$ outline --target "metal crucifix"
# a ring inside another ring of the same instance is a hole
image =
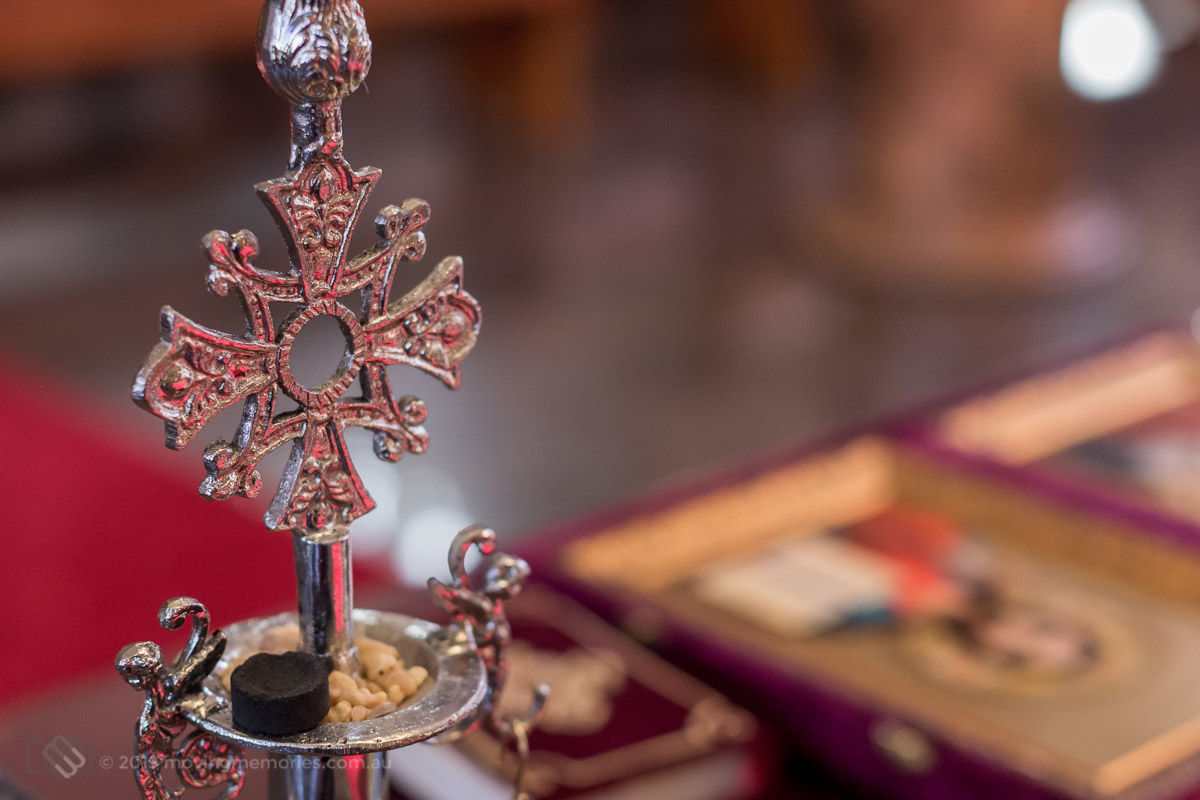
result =
[[[343,435],[345,425],[373,430],[375,454],[388,461],[426,450],[425,403],[414,397],[393,398],[386,371],[388,364],[409,364],[440,378],[450,389],[459,386],[459,364],[474,345],[480,324],[480,307],[462,288],[462,259],[444,259],[425,280],[394,303],[388,299],[398,266],[423,257],[429,206],[419,199],[383,208],[376,219],[380,244],[353,258],[347,252],[355,227],[381,171],[371,168],[354,171],[342,156],[340,103],[359,84],[369,68],[370,44],[357,3],[308,3],[295,1],[269,4],[264,14],[258,62],[266,80],[293,105],[292,165],[284,176],[255,187],[288,242],[289,272],[266,271],[253,264],[259,246],[252,232],[213,231],[203,239],[210,264],[207,288],[222,297],[235,290],[245,312],[247,332],[240,337],[201,326],[168,306],[162,310],[162,341],[153,350],[133,383],[133,399],[166,422],[166,445],[180,450],[213,418],[231,405],[245,401],[235,441],[218,440],[205,449],[202,494],[213,499],[256,495],[262,485],[257,465],[269,453],[289,441],[294,442],[283,479],[265,517],[268,528],[316,535],[343,527],[374,507],[348,455]],[[318,387],[305,387],[294,376],[290,362],[295,339],[307,324],[321,316],[333,317],[345,338],[345,350],[336,373]],[[273,302],[298,304],[277,331],[269,308]],[[300,406],[292,413],[274,413],[279,390]],[[363,309],[357,314],[342,303],[343,298],[362,289]],[[343,398],[357,377],[362,395]]]
[[[213,499],[255,495],[261,490],[260,462],[284,443],[293,443],[284,475],[264,518],[268,528],[293,532],[301,647],[351,674],[358,669],[349,546],[349,523],[374,507],[350,459],[344,436],[346,425],[372,430],[376,455],[390,462],[427,449],[426,405],[414,396],[393,397],[386,370],[389,365],[413,365],[457,389],[460,364],[477,340],[481,311],[464,289],[461,258],[445,258],[417,286],[393,302],[389,296],[399,268],[424,256],[429,205],[419,199],[383,208],[375,219],[380,242],[359,256],[348,253],[352,235],[381,172],[370,167],[355,171],[342,156],[341,102],[360,85],[370,66],[371,44],[357,0],[266,0],[259,30],[258,65],[268,83],[290,103],[292,139],[288,171],[256,188],[287,242],[287,271],[262,270],[254,263],[259,243],[250,231],[214,231],[203,239],[210,266],[207,287],[220,297],[235,293],[245,313],[246,331],[240,336],[204,327],[167,306],[162,312],[162,337],[140,369],[133,386],[133,399],[165,422],[167,446],[181,450],[223,411],[242,402],[242,419],[233,442],[221,439],[205,448],[201,493]],[[518,766],[528,758],[528,733],[547,692],[540,689],[528,714],[502,717],[495,702],[503,683],[508,628],[503,604],[517,594],[529,570],[522,560],[495,553],[495,534],[473,526],[455,538],[450,562],[456,580],[431,587],[454,620],[448,627],[385,612],[358,609],[358,621],[426,666],[431,684],[420,699],[375,719],[322,725],[296,737],[262,739],[237,727],[230,715],[230,699],[208,675],[225,650],[254,652],[263,620],[246,620],[206,637],[207,611],[196,601],[181,597],[164,606],[164,627],[176,627],[181,608],[206,623],[186,656],[168,669],[157,646],[143,641],[121,650],[117,667],[130,684],[147,692],[136,747],[146,769],[138,777],[144,798],[177,796],[162,783],[164,769],[182,754],[179,776],[187,787],[224,786],[222,797],[236,796],[245,772],[237,745],[267,748],[290,759],[271,770],[271,797],[291,800],[383,797],[386,751],[437,736],[449,741],[481,721],[517,750]],[[303,384],[292,371],[293,348],[304,328],[323,316],[335,320],[345,340],[343,355],[334,376],[314,387]],[[473,589],[461,560],[472,546],[491,556],[483,589]],[[271,310],[276,302],[295,308],[278,326]],[[298,405],[294,411],[277,412],[280,391]],[[187,721],[203,731],[176,745]],[[362,309],[350,310],[347,298],[359,293]]]
[[[291,104],[290,167],[283,177],[258,184],[257,191],[285,238],[290,259],[287,272],[263,270],[253,263],[259,246],[251,231],[214,231],[203,239],[209,262],[208,289],[223,297],[234,291],[245,310],[246,332],[240,336],[209,329],[166,306],[162,312],[162,338],[139,371],[133,387],[133,399],[166,422],[166,445],[182,449],[222,410],[243,401],[242,419],[233,442],[221,439],[206,447],[201,494],[213,499],[256,495],[262,486],[258,466],[264,457],[290,440],[293,444],[280,485],[264,517],[269,529],[293,531],[301,628],[305,647],[346,667],[355,664],[348,524],[374,507],[351,461],[343,435],[346,425],[373,430],[375,454],[388,461],[427,449],[426,406],[416,397],[393,398],[385,368],[400,363],[424,370],[454,389],[459,385],[459,365],[477,340],[481,313],[477,302],[462,289],[462,259],[446,257],[425,279],[396,302],[389,298],[398,267],[423,257],[429,206],[419,199],[383,208],[376,219],[380,243],[353,258],[348,252],[353,233],[381,171],[371,168],[354,170],[342,156],[341,102],[361,84],[370,66],[371,46],[361,8],[355,0],[266,0],[260,24],[257,62],[266,81]],[[319,316],[336,320],[346,344],[336,373],[319,386],[304,386],[294,375],[291,360],[296,336]],[[296,304],[296,308],[276,330],[271,303]],[[275,413],[280,391],[297,403],[295,412]],[[358,291],[364,300],[357,314],[342,301]],[[357,378],[361,395],[345,397]]]

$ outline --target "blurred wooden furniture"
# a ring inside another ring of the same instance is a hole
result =
[[[151,69],[155,63],[184,59],[250,55],[254,46],[253,33],[261,6],[260,0],[204,0],[200,2],[163,2],[156,0],[37,0],[0,3],[0,29],[6,33],[6,45],[0,49],[0,87],[120,70]],[[452,25],[502,22],[512,25],[517,34],[505,37],[501,62],[490,65],[491,76],[509,81],[509,103],[525,133],[538,142],[562,137],[583,125],[591,103],[590,71],[596,26],[594,0],[368,0],[363,5],[377,39],[399,30]]]
[[[995,0],[985,3],[933,0],[914,4],[877,0],[857,0],[853,6],[866,56],[857,82],[856,113],[850,131],[849,172],[842,190],[807,226],[805,236],[831,256],[841,277],[878,288],[965,293],[1053,289],[1090,283],[1113,274],[1122,264],[1128,248],[1125,221],[1111,202],[1088,185],[1079,156],[1087,136],[1080,100],[1070,95],[1058,69],[1058,46],[1065,0]]]
[[[817,3],[807,0],[706,0],[697,10],[700,34],[708,49],[723,57],[736,70],[743,73],[775,101],[790,104],[821,75],[829,56],[829,33],[823,28]]]

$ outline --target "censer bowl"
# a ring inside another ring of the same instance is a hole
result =
[[[228,643],[223,658],[203,684],[203,701],[185,712],[193,725],[227,742],[274,752],[314,756],[342,756],[389,750],[423,741],[461,725],[481,705],[487,690],[487,674],[470,636],[464,630],[394,613],[356,608],[353,613],[355,632],[396,647],[407,666],[423,666],[430,675],[416,693],[391,713],[357,722],[323,723],[305,733],[277,737],[246,732],[233,725],[230,696],[219,679],[231,662],[241,656],[258,651],[266,629],[297,621],[297,614],[289,613],[240,621],[224,628]]]

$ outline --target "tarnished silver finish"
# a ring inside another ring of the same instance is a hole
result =
[[[514,780],[514,796],[520,800],[528,798],[521,788],[529,754],[528,737],[540,714],[551,689],[543,684],[536,687],[530,709],[522,715],[506,716],[499,713],[497,702],[503,688],[507,670],[506,649],[513,636],[504,605],[519,593],[530,572],[527,562],[522,559],[496,551],[496,533],[483,525],[474,525],[459,531],[452,543],[448,560],[452,581],[450,586],[432,577],[428,583],[433,596],[450,614],[456,626],[471,633],[487,672],[487,691],[477,716],[441,737],[444,742],[462,735],[481,722],[501,741],[514,744],[518,766]],[[482,589],[472,589],[465,559],[473,547],[488,559]]]
[[[116,669],[131,686],[147,694],[136,728],[134,774],[137,785],[146,800],[173,800],[180,792],[167,786],[164,773],[172,766],[184,788],[222,788],[218,800],[236,797],[241,788],[245,774],[245,762],[238,748],[204,731],[194,731],[177,744],[176,739],[187,729],[186,718],[201,701],[200,685],[222,657],[227,643],[223,631],[208,632],[209,616],[204,606],[192,598],[178,597],[165,602],[158,613],[162,628],[174,631],[190,620],[192,627],[187,645],[170,667],[164,664],[161,648],[153,642],[138,642],[124,647],[117,656]]]
[[[425,667],[430,675],[424,686],[395,712],[358,722],[324,723],[309,731],[291,736],[273,737],[249,733],[234,727],[228,695],[219,677],[233,659],[259,650],[263,633],[269,628],[298,620],[295,614],[285,614],[239,622],[224,628],[228,643],[224,657],[202,685],[204,702],[194,703],[185,716],[197,727],[228,742],[275,752],[317,757],[350,755],[383,751],[422,741],[461,724],[475,713],[487,695],[487,673],[468,631],[384,611],[357,609],[353,620],[359,633],[395,646],[407,665]]]

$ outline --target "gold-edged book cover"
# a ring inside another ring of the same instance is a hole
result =
[[[795,687],[810,686],[839,698],[873,722],[860,730],[826,735],[873,739],[875,754],[905,778],[954,769],[955,758],[966,758],[1019,782],[1033,782],[1061,797],[1171,798],[1200,780],[1200,682],[1194,678],[1200,657],[1200,553],[1183,543],[1152,536],[1125,521],[966,468],[914,443],[866,435],[750,478],[576,537],[562,550],[559,567],[568,580],[607,596],[666,627],[679,626],[771,671],[787,673]],[[721,607],[697,591],[699,577],[715,565],[735,563],[774,548],[866,520],[898,505],[948,516],[987,545],[993,576],[1022,596],[1087,630],[1098,655],[1085,668],[1060,681],[1030,680],[1013,671],[978,669],[945,633],[918,622],[856,627],[824,636],[791,637],[749,620],[745,611]],[[778,708],[785,708],[796,730],[814,732],[835,721],[810,712],[781,685]],[[907,755],[887,735],[889,724],[908,732]],[[729,680],[754,680],[753,669]]]

